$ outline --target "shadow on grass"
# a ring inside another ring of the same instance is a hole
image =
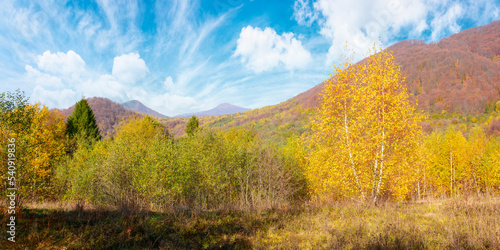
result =
[[[73,249],[100,249],[104,248],[119,249],[161,248],[230,249],[246,249],[253,248],[250,239],[257,231],[265,230],[274,223],[278,222],[280,216],[274,210],[263,213],[217,212],[206,212],[193,214],[187,213],[148,213],[126,216],[116,211],[64,211],[41,209],[23,209],[22,218],[18,219],[16,227],[16,243],[7,242],[7,236],[0,238],[0,245],[9,249],[64,248]],[[2,225],[6,225],[8,217],[3,213],[0,219]]]
[[[0,249],[150,249],[154,248],[173,249],[237,249],[262,248],[288,249],[307,248],[346,249],[500,249],[500,201],[492,199],[464,200],[457,199],[448,201],[423,203],[389,203],[376,207],[367,207],[352,203],[322,204],[279,210],[269,210],[261,212],[207,212],[147,213],[132,215],[125,215],[117,211],[104,210],[66,211],[46,209],[25,209],[17,223],[15,244],[7,242],[6,226],[8,219],[4,208],[0,207],[3,212],[0,218],[3,230],[0,240]]]

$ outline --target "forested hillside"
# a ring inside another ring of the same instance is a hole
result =
[[[395,61],[401,66],[402,76],[406,78],[403,84],[407,87],[411,100],[418,99],[418,108],[431,114],[430,118],[437,121],[423,121],[425,131],[430,132],[437,128],[444,129],[450,124],[460,122],[472,124],[477,123],[486,123],[489,134],[500,130],[500,120],[486,114],[494,110],[497,102],[500,98],[500,21],[496,21],[487,25],[468,29],[441,40],[440,42],[427,44],[419,40],[408,40],[399,42],[386,49],[392,51]],[[221,127],[225,128],[244,125],[256,127],[261,133],[272,136],[276,140],[276,134],[287,134],[291,133],[300,134],[306,130],[304,126],[314,109],[318,107],[321,100],[320,93],[324,87],[324,82],[307,91],[299,94],[293,98],[276,105],[269,106],[239,114],[215,117],[200,118],[203,125],[209,127]],[[187,119],[176,118],[163,120],[168,127],[177,135],[182,135]]]
[[[87,98],[87,100],[94,114],[102,137],[108,137],[112,135],[119,122],[127,118],[131,117],[139,117],[143,115],[125,108],[121,105],[106,98],[98,97]],[[66,118],[74,112],[75,104],[69,108],[61,111],[61,112]]]
[[[399,42],[386,49],[393,51],[395,60],[402,68],[402,74],[406,79],[405,83],[409,90],[411,95],[418,98],[419,109],[431,112],[441,112],[445,110],[450,113],[454,112],[462,114],[477,114],[484,113],[487,105],[492,103],[500,98],[500,21],[495,21],[487,25],[462,31],[438,42],[428,44],[420,40],[408,40]],[[305,108],[317,107],[319,100],[319,94],[324,85],[323,83],[295,97]]]
[[[445,115],[448,119],[432,124],[428,122],[423,124],[428,131],[432,131],[433,127],[445,127],[453,122],[452,118],[459,119],[463,116],[466,122],[470,122],[473,116],[479,116],[492,110],[500,98],[500,21],[496,21],[487,25],[468,29],[443,39],[437,43],[428,43],[418,40],[408,40],[399,42],[386,49],[392,51],[396,62],[401,66],[402,74],[405,78],[404,84],[407,88],[411,99],[418,99],[418,108],[433,114]],[[309,118],[312,111],[319,105],[321,98],[319,94],[324,86],[323,82],[309,90],[279,104],[265,107],[237,114],[213,116],[209,115],[218,114],[220,110],[216,108],[217,112],[200,113],[201,116],[208,115],[200,118],[203,125],[212,128],[226,128],[238,126],[255,126],[261,133],[269,135],[293,133],[300,134],[305,131],[304,126]],[[94,111],[100,129],[103,136],[109,136],[120,120],[131,115],[137,114],[105,98],[94,97],[87,100]],[[174,134],[180,136],[184,134],[184,127],[189,117],[163,118],[162,122],[167,125]],[[499,131],[500,120],[490,119],[486,117],[479,122],[488,123],[490,134]],[[72,111],[74,107],[62,111],[63,115],[68,116]],[[138,105],[129,101],[128,105]],[[240,112],[246,110],[238,108]]]

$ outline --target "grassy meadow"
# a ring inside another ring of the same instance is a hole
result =
[[[437,200],[424,200],[416,202],[386,202],[374,207],[353,202],[309,203],[302,206],[249,212],[227,211],[214,211],[192,212],[187,210],[168,213],[146,212],[130,215],[124,215],[115,210],[88,209],[77,211],[74,206],[53,203],[39,204],[31,204],[23,210],[19,222],[18,234],[16,243],[10,243],[4,237],[0,241],[2,246],[11,249],[95,249],[99,248],[130,249],[141,249],[148,248],[171,249],[185,248],[194,249],[389,249],[498,249],[500,245],[500,198],[478,197]],[[3,215],[1,220],[4,225],[7,217]]]

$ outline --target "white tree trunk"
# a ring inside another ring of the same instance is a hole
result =
[[[453,160],[452,151],[450,148],[450,196],[453,196]]]
[[[353,172],[354,177],[358,188],[361,194],[363,202],[364,201],[366,200],[366,197],[364,193],[358,178],[355,167],[352,155],[349,139],[349,134],[347,122],[347,107],[346,100],[344,100],[344,109],[345,113],[344,118],[345,131],[346,135],[346,146],[347,146],[350,159],[351,165]]]

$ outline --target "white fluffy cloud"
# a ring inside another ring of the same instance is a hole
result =
[[[127,93],[127,97],[132,100],[138,100],[147,106],[163,114],[171,116],[179,114],[184,113],[183,110],[188,110],[199,104],[191,97],[184,96],[170,93],[164,93],[162,94],[149,92],[144,89],[140,88],[132,88]]]
[[[35,60],[36,64],[36,68],[30,65],[25,65],[25,81],[35,85],[31,97],[32,100],[40,102],[52,108],[66,108],[72,105],[83,95],[90,96],[88,95],[96,91],[102,86],[93,86],[91,80],[92,76],[86,69],[86,62],[75,52],[70,49],[67,53],[46,51],[41,55],[38,55]]]
[[[174,84],[173,80],[171,76],[167,76],[169,77],[166,77],[165,81],[163,82],[164,86],[167,90],[171,90],[174,86]]]
[[[31,98],[35,101],[39,101],[52,108],[66,108],[74,104],[82,95],[87,97],[100,96],[107,97],[116,101],[123,100],[126,89],[124,83],[114,76],[107,74],[102,75],[87,71],[85,67],[85,61],[74,51],[71,50],[66,53],[62,52],[51,53],[49,50],[36,57],[36,68],[30,65],[26,65],[25,81],[34,85],[33,92]],[[124,60],[118,60],[120,65]]]
[[[91,97],[96,96],[109,98],[116,101],[120,101],[124,100],[126,91],[127,92],[128,88],[122,83],[114,77],[108,74],[104,74],[96,78],[88,79],[85,83],[76,87],[87,97]]]
[[[131,84],[137,83],[139,81],[144,79],[149,72],[144,60],[140,59],[140,55],[137,53],[128,53],[130,54],[125,54],[114,58],[113,68],[112,71],[112,75],[122,82],[124,83]]]
[[[357,54],[358,58],[362,58],[373,43],[379,40],[379,36],[383,38],[385,42],[389,42],[393,37],[399,33],[402,28],[409,27],[415,32],[420,33],[428,27],[425,22],[427,13],[423,0],[408,1],[386,0],[355,0],[351,1],[331,0],[319,0],[314,3],[314,10],[320,12],[324,19],[319,20],[321,29],[320,32],[326,38],[331,40],[331,46],[328,51],[327,62],[329,64],[343,52],[346,41],[352,47]]]
[[[78,97],[76,92],[74,90],[66,88],[53,90],[48,90],[38,84],[34,89],[31,98],[33,100],[38,101],[45,105],[49,107],[56,107],[60,108],[61,107],[65,108],[70,106],[74,104]]]
[[[234,56],[241,56],[241,61],[245,66],[258,73],[271,69],[281,64],[290,70],[302,68],[308,64],[311,60],[310,52],[303,47],[301,42],[295,38],[293,33],[286,33],[279,35],[271,28],[267,28],[263,30],[257,27],[247,26],[242,29],[238,40]]]
[[[76,77],[81,74],[85,72],[85,62],[78,54],[71,50],[66,53],[62,52],[51,53],[50,51],[46,51],[41,55],[37,56],[37,64],[38,68],[48,73],[63,76]]]
[[[26,65],[25,68],[26,72],[26,76],[29,81],[41,86],[49,88],[62,88],[63,86],[62,79],[58,77],[49,74],[43,73],[38,70],[34,68],[30,65]]]
[[[153,96],[151,100],[147,102],[152,108],[161,112],[165,114],[175,115],[180,114],[182,110],[187,110],[199,104],[191,97],[189,97],[168,93],[161,95],[157,95]]]
[[[149,90],[141,86],[141,80],[145,79],[149,71],[145,63],[136,52],[115,57],[113,63],[112,74],[102,74],[89,71],[85,69],[85,62],[78,54],[71,50],[66,53],[62,52],[51,53],[49,50],[36,57],[36,66],[26,65],[25,70],[24,81],[33,85],[32,100],[37,101],[52,108],[66,108],[74,104],[81,96],[90,97],[96,96],[109,98],[114,101],[121,102],[131,99],[139,100],[148,106],[160,112],[170,115],[180,113],[198,105],[193,98],[173,93],[175,87],[172,77],[168,76],[163,82],[164,90]]]

